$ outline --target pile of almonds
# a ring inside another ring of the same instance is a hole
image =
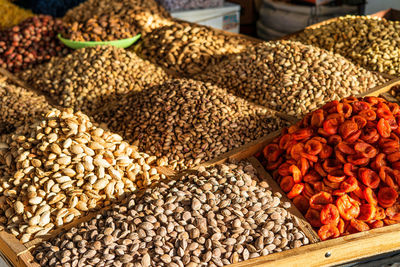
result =
[[[0,75],[0,100],[1,98],[0,107],[0,134],[10,133],[23,124],[28,124],[39,118],[43,114],[47,113],[51,109],[51,105],[46,101],[45,97],[21,87],[15,85],[8,82],[6,77]]]
[[[254,167],[246,162],[236,164],[220,165],[208,169],[202,168],[198,173],[185,175],[176,181],[163,182],[155,188],[147,189],[141,197],[134,195],[126,204],[116,205],[111,209],[98,215],[89,221],[82,223],[66,232],[39,245],[33,253],[40,266],[124,266],[128,267],[139,266],[143,267],[156,266],[186,267],[203,266],[222,266],[269,254],[286,250],[308,244],[309,240],[299,228],[291,213],[285,209],[291,207],[289,202],[281,202],[281,194],[272,194],[267,183],[258,181]]]
[[[189,76],[203,71],[207,66],[216,64],[226,55],[239,53],[252,43],[245,39],[224,33],[205,26],[196,25],[189,23],[175,23],[172,25],[159,28],[152,32],[144,38],[140,48],[138,49],[138,53],[151,61],[177,73]]]
[[[111,1],[105,0],[87,0],[74,8],[70,9],[66,14],[63,19],[65,23],[69,23],[71,26],[74,22],[85,24],[91,19],[98,18],[105,16],[110,16],[114,19],[118,19],[122,22],[132,26],[131,31],[140,33],[144,35],[159,27],[172,24],[172,20],[169,13],[162,7],[153,0],[115,0]]]
[[[337,100],[350,95],[357,95],[385,82],[384,78],[377,74],[368,71],[352,63],[343,57],[313,46],[291,41],[279,41],[275,42],[266,42],[250,47],[242,53],[236,55],[232,55],[220,63],[209,67],[206,71],[195,76],[195,78],[222,86],[236,94],[258,104],[295,116],[301,116],[319,107],[325,103],[333,100]]]
[[[397,76],[400,72],[400,21],[391,21],[381,18],[366,16],[352,16],[348,15],[316,28],[307,29],[293,38],[304,43],[320,47],[329,51],[340,54],[368,69]]]
[[[186,168],[214,158],[223,153],[250,142],[287,125],[287,123],[274,115],[263,107],[257,107],[240,98],[228,93],[224,90],[210,84],[192,80],[176,79],[140,92],[127,94],[94,115],[95,119],[108,122],[108,126],[112,131],[117,132],[130,142],[138,142],[139,149],[156,156],[168,158],[169,166],[176,169]]]
[[[46,235],[51,230],[68,223],[92,210],[108,205],[114,200],[124,198],[126,194],[148,185],[154,181],[163,178],[154,165],[164,165],[154,157],[140,152],[137,148],[123,141],[121,136],[102,129],[93,125],[87,116],[79,112],[75,113],[70,109],[62,110],[53,109],[46,114],[44,118],[31,125],[23,127],[17,129],[15,134],[4,135],[0,137],[0,225],[19,239],[24,243],[34,238]]]
[[[51,57],[58,56],[63,56],[71,51],[56,38],[61,29],[61,20],[52,18],[51,16],[39,15],[25,20],[18,25],[0,32],[0,67],[4,68],[12,72],[16,72],[36,65],[49,60]]]
[[[134,37],[137,33],[135,27],[132,27],[132,25],[113,15],[103,15],[100,17],[93,17],[82,23],[75,22],[64,25],[64,31],[62,35],[65,38],[76,41],[110,41],[124,39]]]
[[[114,99],[118,99],[118,95],[132,91],[139,91],[148,86],[159,84],[168,78],[167,74],[160,68],[140,58],[135,54],[124,49],[111,46],[97,46],[77,50],[65,57],[61,58],[52,58],[50,62],[25,71],[19,74],[20,77],[34,88],[48,94],[57,104],[63,107],[71,107],[76,110],[80,110],[88,114],[95,112],[105,104]]]

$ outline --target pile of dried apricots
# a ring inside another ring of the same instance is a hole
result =
[[[263,149],[266,169],[273,172],[273,176],[297,208],[303,213],[310,224],[318,230],[318,235],[324,240],[400,222],[400,204],[397,200],[400,181],[400,106],[377,97],[368,97],[360,98],[351,97],[338,101],[333,101],[308,114],[297,124],[283,130],[282,134]]]

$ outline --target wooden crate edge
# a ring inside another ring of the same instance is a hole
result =
[[[316,243],[321,241],[318,235],[304,217],[301,213],[294,205],[292,202],[286,195],[277,183],[272,177],[265,169],[256,157],[251,157],[247,159],[253,166],[257,171],[259,178],[266,181],[269,185],[271,189],[274,193],[280,193],[282,196],[280,201],[287,202],[291,202],[291,207],[286,210],[294,216],[294,220],[310,241],[312,243]]]
[[[400,224],[388,226],[381,228],[375,229],[317,243],[265,256],[263,256],[246,261],[231,265],[231,267],[251,267],[280,266],[284,267],[289,266],[305,266],[310,267],[331,266],[348,262],[353,260],[357,260],[378,254],[385,253],[397,250],[400,246]]]

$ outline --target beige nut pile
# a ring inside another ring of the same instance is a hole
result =
[[[48,94],[58,104],[63,107],[71,107],[75,110],[80,110],[88,114],[90,114],[114,99],[118,99],[118,95],[134,90],[142,90],[145,86],[159,84],[167,79],[168,75],[160,68],[147,61],[140,58],[135,54],[122,49],[111,46],[98,46],[88,48],[80,49],[63,58],[52,58],[50,62],[32,69],[20,73],[20,77],[34,88],[41,90]]]
[[[275,116],[269,111],[262,107],[257,107],[238,97],[229,93],[222,89],[210,84],[192,80],[176,79],[137,93],[131,93],[110,104],[105,110],[95,115],[95,119],[108,122],[108,126],[112,131],[117,132],[130,142],[138,141],[139,149],[156,156],[168,158],[169,166],[176,169],[186,168],[214,158],[241,145],[248,143],[282,127],[288,123]]]
[[[87,222],[82,223],[66,232],[38,246],[33,253],[37,261],[43,266],[100,266],[131,267],[168,266],[175,267],[222,266],[302,246],[308,244],[309,240],[300,229],[288,209],[291,203],[282,201],[279,193],[273,194],[268,188],[268,183],[259,182],[254,167],[245,161],[237,164],[220,165],[202,170],[195,174],[185,175],[177,181],[163,182],[158,187],[147,189],[141,197],[132,197],[127,204],[117,205]]]
[[[28,124],[39,118],[43,114],[47,113],[51,109],[51,105],[46,101],[45,97],[21,87],[9,83],[6,78],[0,75],[0,134],[4,134],[12,132],[18,127],[24,124]]]
[[[308,29],[293,38],[306,44],[315,45],[333,52],[338,53],[368,69],[393,75],[400,75],[400,21],[391,21],[381,18],[366,16],[349,16],[341,17],[334,21],[323,25],[314,29]]]
[[[144,38],[139,51],[141,55],[151,61],[177,73],[189,76],[200,72],[210,65],[215,64],[220,61],[222,57],[232,54],[238,53],[244,50],[251,43],[242,38],[226,34],[205,26],[196,25],[189,23],[174,23],[173,25],[160,28],[152,32]]]
[[[123,141],[121,136],[104,130],[93,125],[87,116],[79,112],[74,114],[71,109],[62,111],[55,109],[46,114],[45,118],[30,126],[30,133],[25,135],[5,135],[0,138],[0,223],[5,229],[13,234],[23,242],[45,235],[51,230],[68,223],[90,211],[110,204],[113,200],[124,198],[126,193],[132,192],[139,188],[149,185],[153,181],[165,177],[156,170],[156,158],[140,152],[137,148]],[[163,165],[161,161],[157,164]]]
[[[107,0],[88,0],[69,10],[66,14],[63,19],[67,23],[84,23],[93,18],[113,14],[114,18],[118,18],[122,21],[130,25],[134,28],[133,32],[139,32],[143,36],[155,29],[163,26],[172,24],[172,19],[169,13],[154,0],[115,0],[111,1]]]
[[[319,107],[325,103],[333,100],[337,100],[350,95],[357,95],[386,81],[379,75],[366,70],[358,66],[341,56],[316,47],[291,41],[280,41],[276,42],[266,42],[248,48],[245,52],[230,56],[219,64],[210,67],[204,72],[194,77],[197,79],[210,82],[227,88],[236,94],[258,104],[295,116],[301,116]]]

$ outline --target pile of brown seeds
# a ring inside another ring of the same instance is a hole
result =
[[[20,73],[20,77],[34,88],[46,92],[59,105],[63,107],[71,107],[89,114],[116,98],[120,94],[126,93],[130,91],[139,91],[149,85],[154,85],[159,84],[168,78],[164,70],[140,58],[135,54],[122,49],[111,46],[96,46],[77,50],[68,56],[61,58],[53,58],[50,62],[32,69]]]
[[[172,20],[169,13],[162,7],[153,0],[115,0],[111,1],[105,0],[88,0],[69,10],[66,14],[63,19],[67,23],[72,23],[76,22],[81,23],[85,23],[93,18],[111,15],[115,18],[117,18],[133,28],[132,32],[138,32],[144,35],[159,27],[172,24]]]
[[[250,47],[243,53],[231,56],[220,63],[209,67],[205,72],[198,74],[195,78],[225,87],[236,94],[258,104],[295,116],[301,116],[319,107],[325,103],[352,95],[357,95],[386,81],[379,75],[366,70],[352,63],[343,57],[313,46],[291,41],[279,41],[277,42],[266,42]]]
[[[147,189],[141,197],[132,196],[127,204],[117,205],[110,210],[103,213],[38,246],[34,253],[36,260],[43,266],[140,266],[144,267],[155,266],[222,266],[301,246],[309,243],[308,239],[298,227],[293,217],[286,209],[291,206],[289,202],[282,202],[280,193],[273,195],[266,182],[258,182],[254,167],[245,161],[237,164],[221,165],[201,170],[196,174],[185,175],[177,181],[163,182],[155,188]]]
[[[43,120],[39,120],[22,131],[29,134],[19,134],[20,128],[16,129],[16,134],[4,135],[0,137],[0,226],[19,238],[22,242],[26,242],[34,238],[45,235],[51,230],[70,222],[91,210],[109,205],[113,200],[124,198],[126,194],[148,185],[164,177],[156,168],[154,164],[163,165],[162,161],[157,161],[156,157],[139,152],[136,146],[132,146],[122,140],[121,136],[104,130],[93,125],[87,116],[79,112],[74,114],[70,108],[62,111],[54,109],[46,114]]]
[[[70,52],[71,50],[65,46],[58,40],[57,35],[62,30],[62,21],[47,15],[39,15],[27,19],[15,26],[11,28],[0,30],[0,67],[4,68],[12,72],[17,72],[37,65],[48,61],[51,57],[60,56],[64,56]]]
[[[8,82],[6,77],[0,75],[0,134],[10,133],[23,124],[29,124],[39,118],[51,109],[51,105],[46,101],[45,97],[21,87],[12,84]]]
[[[385,19],[367,16],[349,16],[341,17],[334,21],[314,29],[308,29],[293,38],[306,44],[314,45],[333,52],[338,53],[368,69],[394,75],[400,73],[400,21],[389,21]]]
[[[207,66],[215,64],[220,61],[222,57],[232,54],[238,53],[244,50],[250,43],[245,39],[219,32],[209,27],[196,25],[188,23],[175,23],[172,25],[159,28],[150,33],[143,41],[138,51],[141,55],[156,64],[158,64],[179,74],[190,75],[203,71]]]
[[[171,168],[181,169],[189,167],[214,158],[221,154],[241,145],[248,143],[282,127],[288,124],[262,107],[257,107],[238,97],[210,84],[192,80],[176,79],[143,91],[131,93],[110,104],[108,108],[93,116],[100,121],[108,121],[108,126],[112,131],[117,132],[130,142],[138,141],[139,150],[160,157],[167,157]]]
[[[65,38],[76,41],[106,41],[119,40],[134,37],[137,33],[137,29],[130,24],[113,15],[103,15],[99,17],[96,16],[86,21],[81,23],[77,22],[69,23],[64,25],[64,31],[62,35]]]

